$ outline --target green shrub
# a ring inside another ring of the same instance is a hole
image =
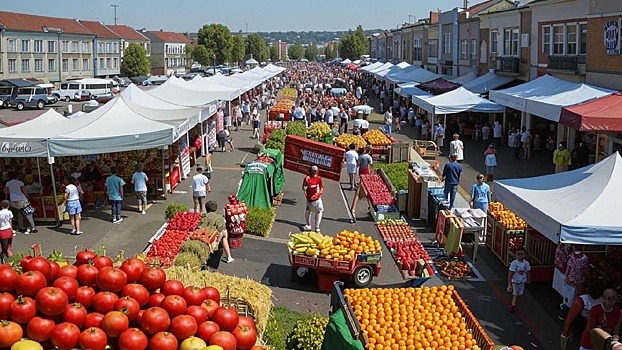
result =
[[[294,122],[289,122],[286,127],[286,135],[292,135],[301,137],[306,138],[307,134],[307,129],[304,121],[292,121]]]
[[[272,208],[248,207],[248,212],[246,218],[246,232],[264,237],[268,237],[272,228],[276,215],[275,210]]]
[[[284,151],[286,134],[285,130],[280,129],[276,129],[271,132],[267,142],[266,143],[266,148],[270,148],[277,149],[283,151]]]
[[[309,316],[290,310],[284,307],[279,306],[272,309],[263,338],[268,345],[275,350],[286,350],[286,341],[288,336],[292,331],[297,321],[309,317]]]
[[[173,264],[174,266],[187,267],[193,269],[198,269],[202,266],[202,262],[196,254],[189,252],[180,252],[175,258]]]
[[[184,204],[180,203],[170,203],[166,208],[165,212],[165,216],[166,220],[170,220],[176,213],[180,212],[184,212],[188,211],[188,206]]]
[[[286,349],[289,350],[299,349],[304,350],[316,350],[321,348],[324,338],[325,330],[329,320],[327,317],[317,316],[317,315],[297,321],[292,332],[289,335],[286,342]]]
[[[408,172],[409,162],[397,162],[399,163],[383,164],[384,163],[377,164],[373,164],[373,170],[382,169],[383,170],[397,191],[408,189]]]
[[[183,243],[180,248],[180,252],[186,252],[195,254],[199,259],[201,261],[205,261],[209,258],[210,254],[210,249],[206,243],[196,240],[190,239]]]

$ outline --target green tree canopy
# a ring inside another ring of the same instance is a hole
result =
[[[330,46],[325,46],[324,50],[324,54],[326,58],[326,60],[332,60],[334,59],[336,55],[333,45],[328,45]]]
[[[212,52],[216,54],[216,60],[217,64],[222,64],[231,61],[231,55],[233,43],[233,38],[228,27],[224,25],[216,23],[208,24],[199,29],[198,34],[199,44],[203,45],[207,48],[208,52]]]
[[[129,77],[132,77],[144,75],[148,75],[151,68],[151,64],[147,55],[147,53],[143,46],[139,44],[130,44],[124,51],[123,60],[121,66],[121,73]]]
[[[304,57],[308,59],[310,61],[315,61],[319,53],[319,50],[315,44],[311,44],[307,46],[304,53]]]
[[[233,36],[233,43],[231,53],[231,58],[232,64],[234,61],[237,65],[243,59],[245,52],[245,41],[242,35],[237,35]]]
[[[360,25],[359,25],[353,33],[343,36],[339,42],[339,53],[342,58],[348,58],[352,60],[356,60],[360,58],[360,56],[365,54],[368,52],[368,48],[367,39],[365,33]]]
[[[203,66],[212,65],[213,63],[213,53],[210,53],[207,48],[203,45],[199,45],[194,48],[192,55],[193,60],[197,62]]]
[[[296,41],[288,50],[288,55],[289,59],[294,60],[298,60],[304,57],[304,51],[305,51],[301,43],[297,42]]]
[[[251,33],[246,36],[245,43],[245,55],[252,55],[256,60],[261,62],[266,60],[269,54],[269,50],[266,41],[263,37],[256,33]]]
[[[273,45],[270,46],[270,60],[273,62],[278,62],[279,60],[279,47],[273,44]]]

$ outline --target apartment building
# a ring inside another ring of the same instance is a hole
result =
[[[96,35],[92,45],[93,57],[93,68],[94,76],[99,77],[110,77],[120,74],[120,70],[121,56],[120,52],[121,44],[121,37],[100,22],[80,20],[80,23]]]
[[[618,90],[622,90],[622,7],[622,2],[616,1],[594,1],[590,3],[589,10],[587,17],[587,36],[586,75],[586,82],[596,85]]]
[[[18,78],[33,78],[49,82],[58,82],[70,77],[93,77],[93,71],[91,63],[93,59],[92,43],[97,36],[77,20],[0,11],[0,75],[1,79]]]
[[[117,34],[121,38],[120,49],[121,61],[124,55],[124,50],[131,44],[137,44],[142,46],[145,50],[148,56],[150,56],[151,49],[150,40],[145,36],[131,27],[124,25],[106,25],[110,30]]]
[[[425,42],[424,44],[427,48],[426,53],[424,57],[425,62],[424,64],[424,68],[434,73],[438,73],[439,51],[439,20],[440,12],[432,12],[430,19],[431,24],[427,29],[427,38],[428,36],[427,46]],[[432,13],[436,20],[437,21],[433,21]]]
[[[158,75],[169,75],[177,73],[182,75],[186,70],[186,45],[191,43],[191,40],[185,35],[181,33],[170,32],[161,30],[157,31],[149,31],[145,30],[140,32],[149,39],[151,43],[151,74]]]
[[[403,49],[403,45],[401,40],[402,38],[402,29],[395,29],[391,31],[391,39],[392,37],[391,44],[391,61],[395,64],[405,61],[402,58]]]

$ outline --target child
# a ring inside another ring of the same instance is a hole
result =
[[[12,212],[9,209],[11,203],[7,200],[2,200],[0,203],[1,210],[0,211],[0,248],[1,246],[0,255],[0,262],[4,264],[6,262],[5,257],[8,258],[9,256],[9,240],[12,240],[13,236],[12,222],[13,216]]]
[[[525,260],[525,251],[521,249],[516,251],[516,259],[510,263],[508,275],[508,284],[507,291],[513,294],[509,310],[511,312],[516,312],[518,309],[517,304],[519,297],[523,295],[525,286],[525,284],[531,283],[530,272],[531,268],[529,262]]]

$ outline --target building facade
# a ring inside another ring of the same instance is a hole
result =
[[[131,27],[124,25],[107,25],[108,28],[119,36],[121,37],[120,51],[121,61],[124,55],[124,50],[131,44],[137,44],[142,46],[145,50],[149,57],[151,52],[151,47],[150,40],[145,36]]]
[[[622,3],[615,1],[609,2],[601,1],[590,4],[587,19],[587,37],[586,76],[586,82],[596,85],[618,90],[622,90]]]
[[[80,20],[80,23],[96,35],[92,44],[93,60],[92,64],[95,77],[111,77],[120,74],[121,57],[121,37],[100,22]]]
[[[160,30],[158,31],[143,31],[142,34],[149,38],[151,45],[151,74],[158,75],[185,74],[186,69],[186,45],[192,43],[184,34]]]

